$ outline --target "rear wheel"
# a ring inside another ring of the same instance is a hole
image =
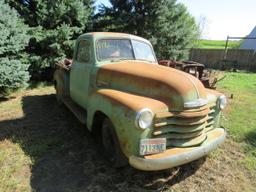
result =
[[[104,151],[104,155],[109,161],[113,167],[118,168],[127,165],[127,159],[122,152],[119,144],[118,139],[116,135],[114,127],[110,119],[106,118],[105,118],[103,122],[102,128],[101,131],[102,143]]]

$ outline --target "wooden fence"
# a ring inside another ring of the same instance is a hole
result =
[[[191,49],[190,51],[189,60],[190,60],[205,64],[207,68],[224,69],[233,69],[231,68],[239,69],[243,69],[252,71],[256,71],[256,51],[252,50],[228,49],[227,52],[226,59],[224,59],[225,51],[224,49]]]

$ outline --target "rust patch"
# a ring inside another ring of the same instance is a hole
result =
[[[213,131],[210,136],[211,138],[212,139],[220,137],[223,133],[219,131]]]
[[[166,68],[162,66],[151,64],[141,62],[129,61],[121,61],[123,62],[119,62],[119,66],[117,63],[105,65],[101,67],[100,72],[102,71],[110,71],[114,74],[112,75],[123,76],[131,76],[135,78],[138,77],[144,78],[146,82],[147,83],[151,85],[152,81],[149,80],[154,80],[158,82],[158,83],[162,83],[167,85],[172,88],[174,84],[179,84],[179,86],[175,88],[177,88],[177,90],[181,95],[185,95],[185,94],[192,89],[191,85],[184,76],[190,76],[191,80],[192,78],[199,90],[201,98],[205,98],[206,97],[204,89],[205,89],[199,80],[196,78],[183,72],[170,68]],[[158,84],[154,84],[157,86],[158,88]],[[137,83],[141,83],[140,81]]]
[[[194,100],[199,98],[206,98],[206,94],[205,89],[201,82],[196,78],[190,75],[180,71],[155,64],[150,64],[145,62],[135,61],[123,61],[113,64],[103,65],[99,70],[97,77],[97,81],[101,81],[108,82],[108,87],[113,89],[117,89],[123,91],[132,92],[149,97],[157,99],[161,98],[169,102],[168,105],[175,109],[183,109],[184,102]]]
[[[164,102],[154,99],[142,96],[132,94],[123,92],[121,91],[109,89],[101,89],[97,91],[97,93],[106,97],[110,99],[115,102],[117,102],[135,111],[139,111],[141,109],[146,107],[151,109],[153,112],[161,109],[168,108],[168,107]]]
[[[162,153],[152,155],[144,156],[145,159],[156,159],[165,157],[174,155],[190,151],[194,150],[197,147],[191,147],[189,148],[173,148],[169,149]]]
[[[207,107],[206,109],[202,111],[188,112],[184,111],[184,112],[177,113],[175,116],[183,118],[189,118],[200,117],[208,115],[208,114],[210,111],[209,107],[208,109]]]
[[[165,112],[157,113],[155,117],[158,119],[166,118],[175,116],[174,113],[172,113],[168,111]]]
[[[156,114],[156,118],[160,119],[163,118],[167,118],[175,116],[175,117],[188,118],[200,117],[208,115],[208,114],[210,111],[210,109],[208,108],[206,108],[201,111],[197,111],[193,112],[189,111],[177,112],[164,112],[158,113]]]

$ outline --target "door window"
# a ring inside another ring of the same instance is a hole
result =
[[[78,45],[77,53],[77,57],[76,58],[78,62],[83,63],[88,63],[90,60],[90,52],[91,54],[90,43],[88,41],[82,40],[81,40]]]

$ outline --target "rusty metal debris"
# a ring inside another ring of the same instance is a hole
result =
[[[221,80],[225,77],[223,72],[216,70],[210,70],[205,68],[205,65],[194,61],[183,61],[165,60],[160,60],[159,63],[161,65],[174,68],[188,73],[198,78],[203,84],[206,88],[210,88],[213,89],[217,88],[215,86],[217,82]]]
[[[61,68],[65,69],[65,70],[69,71],[72,64],[72,60],[70,59],[66,59],[56,62],[56,65],[60,67]]]

